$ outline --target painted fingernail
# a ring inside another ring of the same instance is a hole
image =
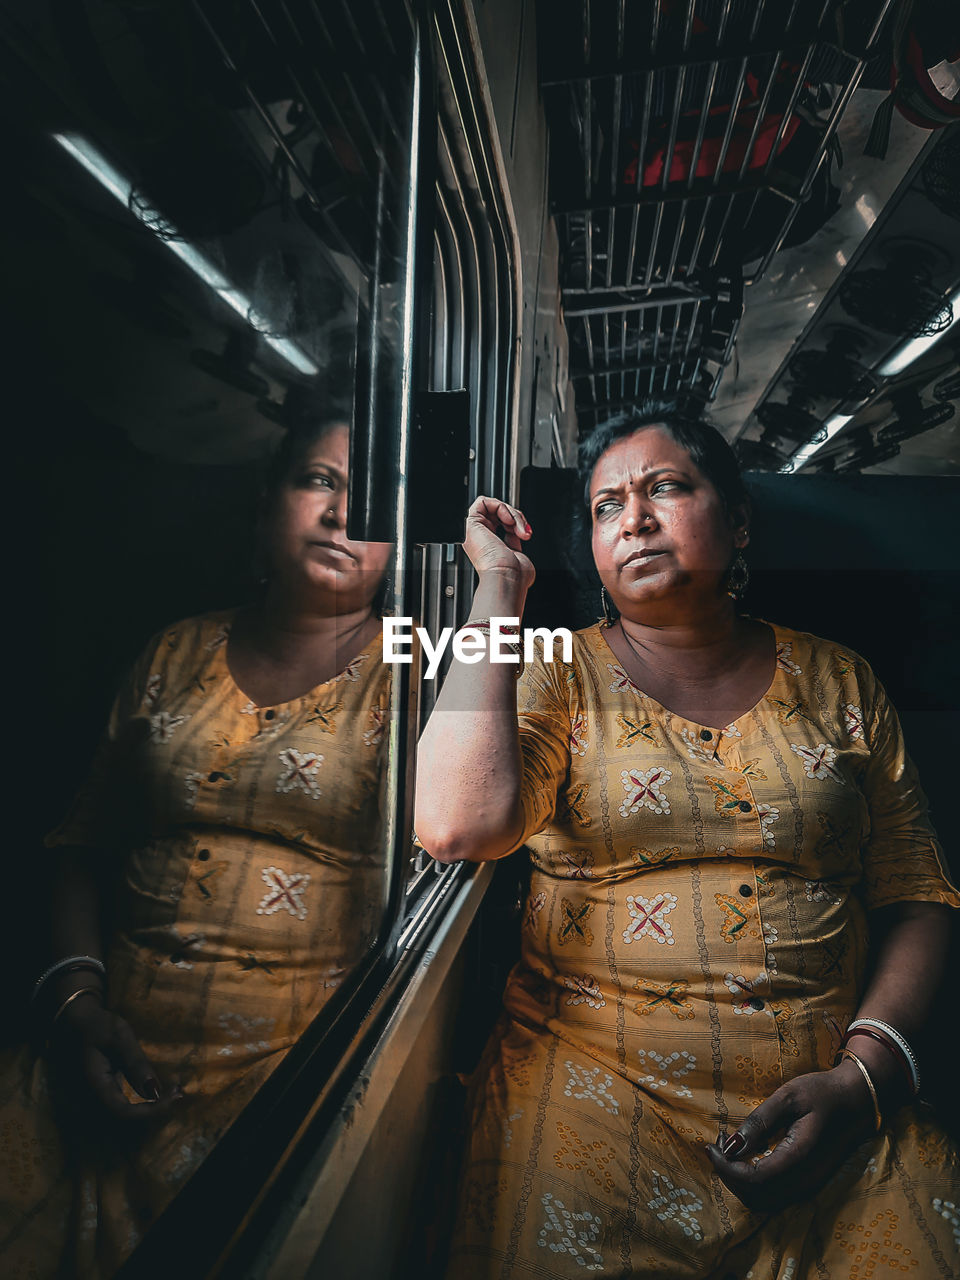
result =
[[[532,529],[530,525],[525,520],[524,525],[525,529],[527,533],[532,533]]]
[[[745,1140],[741,1133],[734,1133],[725,1142],[722,1149],[722,1154],[728,1158],[737,1154],[742,1150],[745,1145]]]

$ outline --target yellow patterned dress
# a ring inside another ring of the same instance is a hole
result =
[[[13,1276],[110,1275],[363,954],[378,929],[386,892],[381,832],[381,778],[390,672],[380,659],[380,635],[342,673],[298,699],[271,707],[255,707],[229,676],[225,653],[232,613],[220,613],[177,623],[148,646],[115,702],[105,742],[71,813],[48,843],[87,847],[113,862],[110,877],[118,885],[117,926],[106,957],[110,1006],[129,1021],[163,1082],[178,1082],[186,1095],[167,1124],[114,1134],[100,1119],[92,1135],[75,1132],[68,1141],[54,1120],[47,1069],[21,1052],[0,1077],[0,1275]]]
[[[851,1157],[816,1199],[773,1217],[751,1214],[716,1178],[702,1147],[736,1125],[785,1080],[830,1066],[863,987],[867,932],[865,909],[909,899],[960,905],[948,879],[894,710],[866,661],[848,650],[805,633],[775,626],[778,660],[772,686],[752,710],[719,732],[674,714],[640,691],[626,675],[598,626],[574,635],[573,663],[529,663],[519,688],[525,834],[534,867],[523,922],[522,956],[507,984],[504,1014],[474,1078],[472,1126],[449,1280],[530,1276],[709,1277],[719,1280],[876,1280],[896,1274],[923,1280],[956,1277],[960,1268],[960,1169],[948,1141],[916,1108],[906,1109]]]

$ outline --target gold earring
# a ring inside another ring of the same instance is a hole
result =
[[[600,595],[601,599],[602,617],[598,621],[601,627],[606,628],[612,626],[615,620],[612,613],[612,608],[606,588],[602,584]]]

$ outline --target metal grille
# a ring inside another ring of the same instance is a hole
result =
[[[732,353],[741,316],[740,288],[762,277],[811,192],[892,0],[863,4],[858,25],[838,0],[648,0],[628,6],[625,0],[555,0],[540,7],[541,79],[551,131],[551,199],[561,239],[561,276],[580,420],[586,427],[649,393],[689,395],[711,401]]]

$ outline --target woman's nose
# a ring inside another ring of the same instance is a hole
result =
[[[339,495],[331,495],[321,515],[321,522],[328,527],[346,528],[346,492]]]
[[[637,495],[633,495],[626,502],[621,523],[622,532],[631,535],[648,530],[656,526],[656,518],[652,509]]]

